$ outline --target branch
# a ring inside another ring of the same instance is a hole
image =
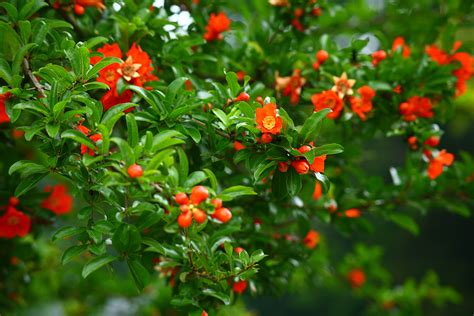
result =
[[[215,130],[216,134],[217,134],[228,139],[230,139],[231,138],[229,134],[222,132],[218,130]],[[205,123],[198,120],[194,118],[191,118],[191,121],[201,126],[206,127],[208,126]]]
[[[27,58],[24,58],[23,61],[23,67],[24,71],[28,76],[38,92],[39,92],[41,98],[47,97],[44,90],[43,87],[37,79],[33,74],[30,68],[30,66]]]

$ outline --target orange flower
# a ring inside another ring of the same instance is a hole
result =
[[[334,119],[339,117],[343,109],[343,100],[333,91],[329,90],[321,93],[312,95],[311,100],[314,106],[314,110],[317,111],[327,108],[332,109],[332,112],[327,115],[327,118]]]
[[[312,165],[311,163],[310,169],[315,172],[319,172],[323,173],[325,168],[325,165],[326,155],[321,155],[323,156],[315,157],[314,159]]]
[[[443,167],[445,166],[449,166],[453,163],[454,159],[454,155],[450,153],[446,152],[446,150],[441,150],[436,157],[430,159],[429,165],[428,168],[428,174],[429,178],[433,180],[437,178],[443,171]]]
[[[284,96],[290,96],[290,102],[293,104],[298,104],[302,88],[302,86],[306,83],[306,79],[301,77],[301,69],[295,69],[292,75],[287,77],[279,77],[278,72],[275,74],[276,88],[277,91],[283,91]]]
[[[277,111],[276,104],[269,103],[260,108],[256,108],[256,116],[257,128],[264,133],[279,134],[281,130],[282,126],[282,120],[280,116],[278,116]]]
[[[404,120],[407,121],[414,121],[417,117],[428,118],[433,118],[432,104],[429,98],[417,96],[413,96],[406,101],[402,103],[399,108]]]
[[[204,35],[204,39],[208,41],[221,40],[223,39],[222,33],[228,30],[232,21],[222,12],[221,12],[216,15],[213,13],[211,13],[210,18],[206,27],[206,32]]]
[[[401,48],[402,54],[404,58],[408,58],[410,55],[410,49],[405,43],[405,41],[403,37],[397,37],[393,42],[392,47],[392,51],[396,51],[397,49]]]
[[[322,187],[319,181],[316,181],[315,186],[312,197],[314,200],[318,200],[322,197],[323,193],[322,191]]]
[[[26,236],[29,232],[31,227],[31,219],[25,214],[18,210],[12,206],[8,206],[6,211],[0,218],[0,238],[6,238],[10,239],[16,236],[22,237]]]
[[[233,291],[236,293],[240,294],[244,293],[247,287],[248,283],[247,281],[241,280],[239,281],[234,283],[233,286]]]
[[[131,84],[143,87],[146,82],[159,80],[159,78],[152,74],[153,68],[151,59],[148,54],[141,49],[142,48],[133,42],[131,49],[126,54],[126,60],[119,63],[112,64],[106,67],[99,72],[99,77],[97,81],[105,83],[111,88],[101,99],[104,109],[107,110],[116,105],[122,103],[130,102],[133,93],[129,90],[124,91],[120,96],[116,89],[116,85],[119,79],[122,78]],[[97,50],[106,57],[111,57],[122,58],[123,55],[117,43],[111,45],[107,44]],[[102,57],[95,56],[91,58],[91,64],[95,64],[100,61]]]
[[[353,269],[348,273],[347,278],[353,288],[360,288],[366,281],[366,277],[364,272],[362,269],[356,268],[357,269]]]
[[[342,98],[346,95],[352,95],[353,93],[352,87],[353,87],[356,81],[356,80],[352,79],[348,79],[347,75],[345,72],[339,77],[333,76],[334,84],[334,85],[331,90],[337,93],[340,98]]]
[[[102,0],[75,0],[75,4],[78,5],[85,7],[89,6],[90,7],[95,7],[100,10],[104,10],[105,8],[104,1]]]
[[[369,101],[373,99],[374,98],[376,94],[375,90],[370,87],[371,86],[364,85],[357,90],[362,99],[365,100]]]
[[[456,90],[456,96],[462,95],[466,91],[467,87],[466,81],[471,78],[474,73],[474,58],[467,53],[463,52],[459,52],[452,55],[452,60],[460,64],[460,68],[453,71],[453,74],[457,77]]]
[[[6,108],[5,101],[9,98],[10,94],[11,93],[8,93],[4,94],[0,94],[0,124],[4,123],[8,123],[10,122],[10,118],[8,116],[6,112]]]
[[[359,116],[362,121],[366,121],[366,113],[367,113],[371,112],[373,108],[372,103],[370,100],[365,100],[362,98],[354,97],[350,97],[351,110]]]
[[[320,236],[318,232],[314,230],[310,230],[305,237],[303,241],[303,242],[307,248],[312,249],[313,249],[319,244],[320,240]]]
[[[68,194],[67,186],[63,185],[58,185],[54,186],[46,186],[44,191],[52,193],[41,203],[41,207],[50,210],[57,215],[60,215],[68,213],[72,210],[73,200],[72,196]]]

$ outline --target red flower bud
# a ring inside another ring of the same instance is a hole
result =
[[[137,164],[132,164],[128,169],[127,171],[129,176],[132,178],[138,178],[142,176],[143,174],[143,170],[141,166]]]
[[[178,216],[177,222],[178,220],[178,225],[183,228],[185,228],[189,227],[192,223],[192,216],[190,211],[182,213]]]
[[[236,102],[241,101],[248,102],[250,100],[250,96],[245,92],[241,92],[235,99]]]
[[[426,146],[434,147],[438,146],[440,141],[439,137],[434,136],[430,136],[425,142],[424,144],[428,145]]]
[[[319,63],[321,64],[325,62],[329,57],[329,56],[328,52],[324,50],[321,50],[316,53],[316,57]]]
[[[226,208],[217,208],[212,216],[212,217],[222,222],[222,223],[226,223],[232,218],[232,214],[230,210]]]
[[[293,162],[292,160],[291,166],[295,169],[297,173],[302,174],[306,174],[309,170],[310,167],[309,163],[305,160],[294,160]]]
[[[270,133],[264,133],[261,138],[261,142],[265,144],[273,142],[272,141],[272,137]]]
[[[200,224],[204,222],[207,218],[207,214],[203,211],[199,209],[194,209],[193,212],[193,216],[196,222]]]
[[[287,171],[289,167],[289,165],[287,163],[283,162],[278,162],[278,167],[279,171],[283,173],[287,172]]]
[[[85,12],[85,8],[83,6],[76,4],[74,6],[74,13],[77,15],[83,15]]]
[[[222,207],[222,200],[217,198],[212,200],[211,199],[211,204],[217,209]]]
[[[190,198],[192,203],[196,205],[204,201],[208,198],[209,194],[208,190],[203,186],[195,186],[192,190]]]
[[[189,200],[186,194],[182,192],[175,194],[175,200],[178,204],[182,205],[190,203],[189,202]]]

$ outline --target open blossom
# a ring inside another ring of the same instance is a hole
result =
[[[68,192],[66,185],[56,185],[54,186],[46,186],[44,190],[46,192],[50,192],[50,195],[41,203],[41,207],[49,210],[58,215],[69,213],[72,209],[73,204],[73,200],[72,196]]]
[[[371,87],[367,86],[363,86],[358,89],[358,94],[359,92],[360,97],[350,97],[351,110],[359,116],[361,120],[366,121],[366,114],[372,111],[373,107],[372,103],[372,99],[376,93]]]
[[[315,157],[312,164],[310,165],[310,169],[315,172],[318,172],[323,173],[325,168],[325,165],[326,155],[322,155],[322,156]]]
[[[302,87],[306,82],[305,78],[301,77],[301,69],[295,69],[292,75],[287,77],[280,77],[277,72],[275,76],[276,87],[276,91],[282,91],[284,96],[290,96],[290,102],[293,104],[298,104],[302,88]]]
[[[6,238],[10,239],[17,236],[22,237],[26,236],[29,232],[31,227],[31,219],[27,215],[22,212],[17,210],[15,207],[10,205],[11,206],[7,206],[6,212],[0,217],[0,238]]]
[[[417,117],[428,118],[433,117],[432,104],[429,98],[417,96],[413,96],[406,101],[400,104],[400,113],[402,114],[405,121],[414,121]]]
[[[208,41],[221,40],[223,37],[221,33],[225,32],[230,28],[231,20],[222,12],[217,14],[211,13],[210,18],[206,27],[206,32],[204,35],[204,39]]]
[[[4,123],[8,123],[10,122],[10,118],[8,116],[6,112],[6,108],[5,101],[9,98],[10,94],[8,93],[4,94],[0,94],[0,124]]]
[[[340,98],[342,98],[347,95],[351,95],[354,93],[352,88],[357,80],[352,79],[348,79],[347,75],[345,72],[339,77],[333,76],[334,84],[334,85],[331,90],[337,93]]]
[[[278,115],[276,105],[271,103],[269,103],[260,108],[256,108],[256,118],[257,128],[263,132],[261,133],[279,134],[281,130],[282,126],[282,118]]]
[[[115,63],[106,67],[99,72],[99,77],[97,81],[105,83],[111,88],[101,99],[104,109],[107,110],[118,104],[130,102],[133,94],[129,89],[119,94],[116,88],[118,80],[122,78],[127,83],[143,87],[146,82],[160,80],[152,73],[154,69],[149,55],[140,48],[135,42],[126,54],[125,62],[123,59],[123,54],[118,44],[107,44],[97,50],[106,57],[115,57],[123,60],[119,63]],[[91,59],[91,64],[97,64],[103,57],[93,56]]]
[[[332,90],[328,90],[321,93],[316,94],[312,95],[311,100],[314,106],[314,111],[319,111],[323,109],[328,108],[333,111],[326,116],[331,119],[335,119],[339,117],[343,109],[343,102],[341,98]]]
[[[404,58],[408,58],[409,57],[411,52],[409,46],[407,46],[403,37],[398,37],[394,39],[392,46],[392,51],[396,51],[399,49],[401,49],[402,55]]]
[[[429,162],[428,169],[428,174],[429,178],[433,180],[437,178],[443,172],[444,166],[449,166],[453,163],[454,159],[454,155],[450,153],[446,152],[446,150],[441,150],[436,157],[431,157]]]

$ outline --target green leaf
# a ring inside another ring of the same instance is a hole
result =
[[[107,111],[103,117],[101,123],[105,125],[111,130],[112,128],[108,124],[109,121],[113,120],[116,115],[119,114],[124,115],[123,111],[128,110],[126,109],[132,108],[137,106],[137,104],[131,103],[125,103],[114,106],[108,110]]]
[[[0,7],[4,9],[12,22],[16,22],[18,19],[18,11],[16,7],[10,3],[6,2],[1,2],[0,5]]]
[[[196,171],[192,173],[191,173],[187,179],[184,182],[183,186],[187,188],[190,188],[202,182],[207,179],[207,175],[202,171]]]
[[[0,78],[4,80],[10,85],[11,85],[12,77],[12,71],[8,62],[4,59],[0,57]]]
[[[149,162],[146,169],[149,170],[154,170],[158,168],[161,163],[162,162],[167,158],[174,154],[175,150],[173,149],[168,149],[161,151],[152,158]]]
[[[296,195],[301,189],[302,185],[301,177],[293,168],[289,168],[287,172],[286,173],[286,180],[287,190],[289,195],[292,196]]]
[[[86,278],[92,273],[104,266],[116,260],[117,258],[118,257],[107,255],[103,255],[98,257],[97,257],[88,262],[83,268],[82,273],[82,278]]]
[[[75,47],[66,51],[66,56],[71,64],[73,70],[76,76],[81,79],[87,79],[86,73],[87,74],[90,67],[90,63],[89,50],[86,46]]]
[[[220,198],[224,201],[227,201],[235,199],[236,197],[248,195],[257,195],[257,193],[250,187],[239,185],[235,186],[233,186],[226,189],[219,193],[218,196]]]
[[[218,187],[218,182],[216,177],[213,171],[205,168],[203,170],[206,174],[209,180],[211,187],[214,191],[217,191]]]
[[[282,173],[277,170],[274,175],[272,181],[272,195],[278,199],[282,199],[288,196],[288,193],[286,181],[286,173]]]
[[[74,227],[70,226],[68,227],[64,227],[55,232],[52,237],[52,241],[56,241],[60,239],[63,239],[71,237],[82,233],[86,231],[85,227]]]
[[[102,124],[101,123],[98,127],[99,130],[102,136],[102,141],[101,154],[104,155],[108,155],[110,150],[110,133],[106,126]]]
[[[121,59],[113,57],[106,57],[102,59],[91,68],[87,71],[85,78],[86,80],[90,80],[91,79],[98,73],[103,69],[110,65],[118,63],[121,63]]]
[[[45,2],[41,0],[29,0],[21,9],[19,15],[19,20],[26,20],[42,8],[47,6],[49,5]]]
[[[24,43],[28,43],[30,39],[31,35],[31,25],[30,21],[19,21],[18,24],[19,26],[21,39],[22,39]]]
[[[120,138],[114,137],[110,139],[112,140],[111,141],[117,144],[120,150],[121,156],[122,158],[125,162],[127,166],[128,166],[132,165],[135,161],[135,156],[132,149],[128,143],[124,140]]]
[[[81,254],[88,249],[88,246],[86,245],[78,245],[70,247],[69,248],[65,250],[61,258],[61,262],[63,266],[64,265],[68,263],[73,259]]]
[[[188,78],[184,77],[183,77],[175,79],[173,82],[172,81],[168,87],[166,94],[166,101],[168,104],[172,104],[179,90],[181,89]]]
[[[12,71],[13,75],[18,74],[20,74],[20,72],[23,62],[23,60],[28,53],[31,49],[37,46],[37,44],[33,43],[31,43],[21,47],[15,55],[12,65]]]
[[[212,112],[216,115],[226,128],[229,126],[229,121],[226,114],[220,109],[213,109]]]
[[[38,102],[31,101],[29,102],[20,103],[13,105],[13,109],[21,110],[25,110],[34,114],[43,114],[40,116],[44,116],[48,117],[49,116],[49,112],[45,106]]]
[[[239,92],[241,88],[238,82],[238,80],[237,75],[233,72],[227,72],[226,75],[226,80],[229,86],[231,93],[231,97],[234,98],[236,97]]]
[[[52,138],[55,138],[59,131],[60,126],[58,125],[60,124],[48,124],[50,123],[46,124],[46,131],[48,135]]]
[[[14,163],[14,164],[10,166],[8,173],[11,175],[16,172],[21,171],[25,169],[35,168],[36,169],[44,171],[42,172],[47,172],[48,170],[47,168],[42,165],[34,163],[30,161],[26,160],[21,160]]]
[[[326,115],[332,111],[331,109],[323,109],[321,110],[313,113],[310,117],[306,119],[304,124],[300,132],[300,136],[301,144],[306,144],[310,141],[315,139],[318,132],[319,132],[319,128],[320,124],[322,121],[326,116]]]
[[[142,290],[150,281],[150,277],[149,273],[146,269],[138,260],[133,260],[133,259],[127,261],[128,266],[136,285],[138,289]]]
[[[126,115],[126,119],[128,135],[128,141],[131,147],[134,148],[138,143],[138,128],[137,123],[133,114],[131,113],[130,113]]]
[[[41,181],[48,173],[46,172],[44,173],[38,173],[27,177],[21,180],[14,193],[15,197],[19,197],[26,193],[35,187],[39,181]]]
[[[182,148],[178,147],[177,146],[176,150],[178,154],[179,162],[179,166],[178,170],[179,176],[179,181],[180,185],[183,185],[187,178],[189,170],[189,163],[186,154]]]
[[[253,262],[258,262],[265,258],[266,256],[262,250],[258,249],[251,253],[250,260]]]
[[[390,213],[389,215],[388,213],[388,218],[393,222],[400,226],[401,227],[411,232],[412,234],[417,235],[419,234],[419,228],[416,222],[409,216],[404,214],[398,213]]]
[[[70,129],[65,131],[61,134],[61,138],[64,139],[70,139],[84,145],[88,147],[88,148],[95,149],[96,145],[88,138],[81,132],[77,130]]]
[[[222,301],[225,305],[229,305],[230,303],[230,298],[227,294],[220,292],[218,292],[212,289],[208,288],[204,289],[203,289],[202,293],[205,295],[209,296],[214,297]]]
[[[113,246],[117,251],[122,252],[134,252],[139,250],[142,241],[140,233],[137,228],[133,225],[122,223],[117,229],[112,237],[112,242]]]

